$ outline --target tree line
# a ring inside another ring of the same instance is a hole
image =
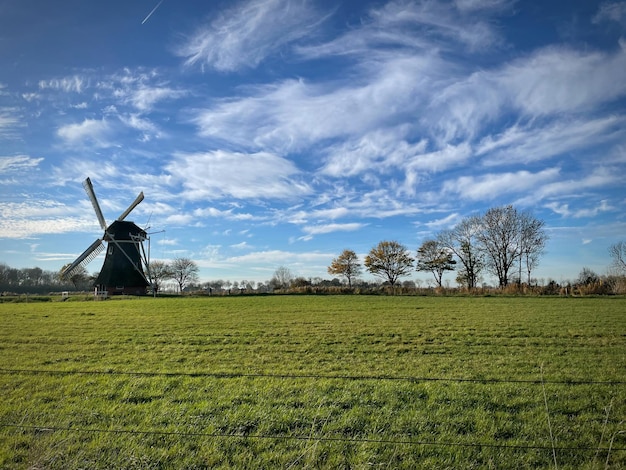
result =
[[[538,282],[531,277],[544,252],[548,238],[545,228],[545,223],[528,212],[520,212],[512,205],[488,209],[484,214],[465,218],[452,228],[441,231],[423,242],[417,250],[414,259],[406,247],[396,241],[383,241],[371,249],[362,266],[355,252],[347,249],[334,259],[328,269],[331,274],[342,276],[350,287],[361,274],[363,266],[373,275],[381,278],[393,288],[401,277],[410,275],[413,270],[432,273],[436,287],[443,287],[443,276],[446,271],[456,271],[456,283],[462,288],[472,291],[480,285],[484,274],[491,274],[498,282],[498,288],[504,289],[511,284],[530,286]],[[573,286],[581,293],[626,293],[626,242],[619,242],[608,248],[612,259],[611,272],[606,276],[600,276],[584,266]],[[555,282],[551,281],[547,287],[548,293],[560,293]]]
[[[504,288],[512,282],[522,283],[524,278],[531,285],[533,271],[537,266],[544,251],[548,236],[544,228],[545,223],[528,212],[520,212],[512,205],[488,209],[483,215],[468,217],[460,221],[455,227],[439,232],[432,238],[425,240],[418,249],[414,259],[406,247],[396,241],[383,241],[371,249],[364,261],[364,266],[371,274],[382,278],[393,287],[401,277],[409,275],[413,270],[431,273],[437,286],[441,288],[444,272],[457,270],[456,283],[471,290],[478,286],[484,272],[497,277],[499,287]],[[349,284],[361,273],[361,266],[355,253],[351,250],[345,250],[340,256],[334,259],[328,269],[329,273],[343,276]]]
[[[413,256],[407,247],[396,241],[383,240],[370,250],[362,264],[354,250],[346,249],[332,261],[327,271],[336,278],[329,280],[320,278],[308,279],[294,276],[287,267],[280,266],[268,282],[216,280],[199,284],[199,267],[190,258],[177,258],[169,262],[156,260],[149,263],[147,273],[155,293],[160,292],[167,281],[175,283],[179,292],[199,290],[220,293],[266,293],[278,291],[301,290],[314,286],[318,289],[343,291],[346,286],[349,292],[357,283],[363,289],[377,289],[378,284],[360,280],[364,268],[384,285],[394,289],[399,285],[407,289],[416,288],[416,281],[406,281],[400,284],[400,279],[416,271],[431,273],[435,286],[442,289],[444,273],[456,270],[456,282],[460,287],[472,291],[481,285],[484,274],[491,274],[498,282],[498,288],[503,289],[512,284],[538,284],[531,276],[539,263],[548,239],[544,223],[529,212],[521,212],[510,205],[488,209],[484,214],[465,218],[452,228],[440,231],[430,238],[423,241]],[[89,275],[85,269],[79,270],[68,280],[61,279],[59,272],[43,270],[39,267],[19,269],[0,263],[0,292],[27,293],[40,293],[70,290],[90,290],[99,273]],[[584,266],[572,286],[582,293],[626,293],[626,242],[618,242],[608,248],[612,262],[609,274],[601,276]],[[559,293],[560,286],[551,280],[546,287],[548,293]]]

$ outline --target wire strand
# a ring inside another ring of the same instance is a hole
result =
[[[356,438],[300,435],[238,434],[169,431],[85,428],[76,428],[60,426],[41,426],[4,423],[0,423],[0,428],[11,428],[37,432],[63,432],[86,433],[169,436],[218,438],[233,439],[259,439],[334,442],[365,443],[396,445],[402,445],[456,447],[489,448],[520,450],[531,450],[582,451],[626,451],[626,447],[616,447],[606,448],[575,446],[557,446],[522,444],[503,444],[470,442],[466,443],[458,442],[415,440],[403,440]]]
[[[11,375],[25,374],[38,375],[110,375],[172,377],[210,377],[219,379],[252,378],[297,379],[313,379],[367,381],[400,381],[423,382],[447,382],[470,383],[533,384],[540,385],[544,384],[567,385],[604,385],[609,386],[626,384],[626,381],[571,380],[514,379],[482,378],[427,377],[408,376],[372,375],[335,375],[313,374],[256,373],[222,372],[180,372],[134,371],[96,370],[64,370],[42,369],[14,369],[0,368],[0,374]]]

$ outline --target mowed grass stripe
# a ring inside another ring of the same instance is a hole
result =
[[[354,468],[375,464],[397,468],[461,466],[512,468],[553,467],[549,434],[541,385],[543,379],[560,467],[567,468],[604,468],[605,459],[618,468],[626,463],[622,450],[591,452],[585,449],[605,449],[613,436],[613,448],[624,448],[621,421],[625,418],[626,301],[621,299],[364,297],[359,296],[315,297],[284,296],[252,298],[145,299],[37,304],[0,304],[0,368],[7,370],[54,370],[65,374],[0,373],[0,423],[38,427],[116,430],[149,430],[173,435],[125,436],[1,429],[0,434],[0,467],[17,468],[40,465],[49,468],[121,468],[134,458],[142,468],[263,467],[298,465]],[[310,440],[278,442],[231,441],[216,443],[207,436],[224,435],[310,436]],[[393,442],[415,441],[441,443],[437,449],[397,448]],[[450,378],[468,382],[397,380],[404,378]],[[581,383],[572,388],[571,381],[616,383]],[[183,440],[176,433],[191,434]],[[445,444],[468,445],[466,449]]]

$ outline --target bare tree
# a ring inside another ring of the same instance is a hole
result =
[[[478,239],[486,256],[487,267],[498,279],[500,287],[506,287],[510,280],[510,274],[514,265],[519,259],[521,250],[518,215],[517,211],[513,206],[490,208],[481,219],[481,230],[478,234]]]
[[[270,283],[274,288],[283,289],[289,288],[294,277],[292,273],[288,268],[284,266],[280,266],[275,271]]]
[[[161,288],[164,280],[169,279],[173,277],[172,272],[172,268],[167,263],[163,261],[156,260],[149,263],[148,268],[148,274],[153,287],[154,293],[155,295]]]
[[[480,245],[477,237],[481,229],[481,217],[473,216],[464,219],[452,229],[441,232],[437,237],[438,243],[452,252],[457,258],[461,264],[461,268],[458,273],[457,280],[471,290],[477,286],[480,274],[485,265],[483,253],[480,248]]]
[[[442,287],[442,277],[444,272],[448,270],[454,270],[454,266],[456,262],[453,258],[453,254],[451,250],[441,244],[436,240],[426,240],[417,251],[417,271],[428,271],[432,273],[434,277],[438,287]]]
[[[522,265],[525,266],[527,277],[527,284],[531,285],[531,272],[536,268],[543,253],[549,237],[544,229],[545,222],[536,218],[527,211],[519,215],[520,247],[519,276],[521,282]]]
[[[613,261],[613,267],[621,274],[626,275],[626,242],[621,241],[614,244],[609,247],[609,252],[611,257]]]
[[[409,275],[413,267],[414,259],[410,257],[408,250],[405,246],[395,241],[382,241],[372,249],[365,259],[364,264],[370,273],[388,281],[393,289],[399,277]]]
[[[177,282],[181,294],[186,286],[190,284],[198,282],[198,275],[199,269],[197,265],[193,260],[186,258],[175,258],[170,265],[171,272],[169,277]]]
[[[509,285],[511,273],[516,264],[519,269],[520,283],[523,264],[525,264],[529,283],[532,271],[536,266],[545,247],[548,237],[544,229],[544,222],[537,219],[529,213],[519,213],[512,205],[489,209],[481,218],[481,228],[477,235],[480,246],[485,255],[487,269],[497,276],[500,288]]]
[[[348,282],[348,286],[352,288],[352,280],[359,276],[361,273],[361,265],[358,261],[358,257],[354,251],[345,249],[337,258],[333,259],[331,264],[328,268],[328,274],[339,275],[345,277]]]

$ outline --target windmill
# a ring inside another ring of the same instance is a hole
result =
[[[147,287],[151,284],[144,273],[144,268],[149,274],[148,263],[143,244],[148,238],[147,232],[132,222],[124,220],[130,213],[144,198],[142,191],[126,210],[111,224],[107,225],[95,194],[91,181],[88,177],[82,184],[92,204],[101,227],[104,231],[104,235],[93,243],[70,265],[61,273],[62,277],[69,278],[81,267],[86,265],[99,255],[107,244],[104,263],[95,283],[96,291],[101,292],[107,292],[108,295],[119,294],[144,295]]]

